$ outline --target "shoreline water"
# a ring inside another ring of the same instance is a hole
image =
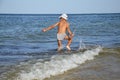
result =
[[[120,63],[120,48],[114,49],[112,48],[111,50],[110,48],[108,49],[102,50],[99,54],[98,56],[97,54],[94,60],[88,60],[81,64],[77,67],[64,72],[64,74],[58,75],[52,77],[52,76],[46,80],[94,80],[92,79],[97,80],[119,80],[120,78],[119,76],[120,72],[119,68],[120,64],[119,61]]]
[[[119,76],[120,72],[119,68],[120,64],[119,62],[120,60],[120,49],[119,47],[117,48],[103,48],[103,50],[98,54],[100,55],[96,55],[93,60],[88,60],[81,64],[77,67],[64,72],[65,73],[54,75],[56,76],[52,75],[49,77],[47,79],[47,77],[43,80],[94,80],[92,79],[97,80],[119,80],[120,78]],[[5,74],[7,75],[6,77],[4,73],[4,75],[5,76],[0,79],[1,80],[7,80],[5,79],[14,80],[18,80],[20,79],[16,79],[15,76],[17,77],[19,74],[19,72],[24,71],[24,70],[28,72],[27,74],[25,72],[24,76],[26,74],[26,77],[29,72],[33,72],[34,71],[29,71],[31,65],[32,67],[34,63],[35,64],[34,67],[35,65],[40,67],[39,61],[40,62],[45,62],[39,59],[35,59],[37,60],[30,60],[23,62],[17,66],[16,65],[16,69],[15,66],[13,70],[12,68]],[[46,58],[45,63],[51,59]],[[28,80],[32,80],[28,74],[29,77]],[[59,54],[62,55],[68,55],[68,54]],[[40,69],[37,67],[33,68],[36,69]],[[35,80],[40,80],[38,79],[37,79],[37,75]],[[45,74],[42,71],[43,75]],[[27,80],[27,78],[25,78],[25,80]],[[34,75],[37,73],[32,74]],[[24,77],[23,79],[21,80],[24,80]],[[72,54],[69,54],[69,56],[70,55]],[[39,75],[41,76],[40,73]],[[44,79],[39,79],[42,80]],[[70,66],[69,64],[68,66]],[[54,71],[53,69],[52,71]]]
[[[86,52],[80,53],[82,52],[77,52],[76,54],[74,53],[70,54],[72,53],[63,54],[65,53],[61,54],[59,54],[51,56],[51,59],[50,57],[45,59],[46,58],[42,59],[37,59],[34,61],[35,60],[30,60],[27,62],[20,63],[17,68],[15,68],[12,70],[10,70],[14,72],[7,73],[8,75],[7,79],[10,78],[12,80],[14,78],[16,78],[13,80],[31,80],[36,79],[40,80],[38,79],[42,80],[46,78],[48,78],[52,75],[53,76],[57,75],[62,74],[67,71],[71,69],[75,68],[80,64],[84,63],[86,60],[90,60],[94,59],[94,56],[99,54],[99,52],[101,49],[99,46],[98,48],[89,50],[84,51]],[[18,76],[17,78],[13,77],[16,76],[14,75]],[[19,72],[21,73],[16,73]],[[11,78],[12,76],[13,78]]]
[[[85,51],[75,54],[74,55],[75,51],[71,54],[67,54],[66,55],[66,51],[63,51],[64,54],[58,54],[56,51],[57,46],[56,33],[57,28],[54,29],[46,33],[41,32],[42,28],[46,27],[54,23],[59,20],[58,17],[59,15],[42,14],[40,15],[22,15],[17,15],[17,16],[8,14],[10,15],[0,15],[0,80],[20,80],[21,78],[24,80],[29,80],[35,77],[36,80],[39,80],[47,78],[49,76],[48,80],[53,80],[57,79],[64,80],[91,80],[95,79],[102,80],[108,80],[112,79],[115,80],[119,79],[119,75],[120,71],[118,69],[120,65],[119,64],[120,42],[120,14],[101,14],[83,15],[79,14],[69,15],[69,19],[67,20],[71,23],[70,26],[71,30],[77,29],[75,31],[75,35],[71,47],[76,50],[83,47],[87,47],[90,49],[84,50],[88,52],[88,54],[81,55]],[[98,53],[94,52],[94,48],[98,45],[102,46],[103,52]],[[56,72],[59,74],[58,75],[54,72],[63,70],[63,74],[59,75],[62,72]],[[86,60],[82,62],[81,63],[80,65],[76,64],[81,60]],[[81,39],[85,45],[86,46],[82,46]],[[78,65],[74,69],[70,67],[75,66]],[[51,76],[53,73],[57,75],[57,76]],[[68,42],[64,41],[63,46]],[[114,72],[113,76],[108,76],[113,74],[110,72]],[[55,61],[56,61],[53,65],[51,64]],[[93,54],[97,54],[94,57]],[[44,78],[42,77],[40,76],[44,76]],[[52,67],[55,66],[57,67]],[[64,70],[67,69],[69,70]]]
[[[119,73],[120,75],[120,68],[119,70],[120,62],[119,64],[120,60],[120,48],[112,49],[114,48],[104,48],[106,49],[102,49],[104,50],[98,54],[94,60],[87,61],[79,66],[79,67],[76,68],[68,71],[69,72],[66,72],[63,74],[56,76],[50,76],[52,77],[44,80],[119,80],[120,78]]]

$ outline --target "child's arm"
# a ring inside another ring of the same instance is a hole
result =
[[[43,32],[45,32],[54,28],[57,26],[58,26],[59,22],[56,23],[46,28],[42,29]]]
[[[68,23],[67,30],[70,35],[70,37],[73,37],[74,35],[70,29],[69,25]]]

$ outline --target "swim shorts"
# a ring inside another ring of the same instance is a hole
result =
[[[60,33],[62,34],[57,34],[57,39],[60,40],[64,40],[64,39],[66,35],[66,33]]]

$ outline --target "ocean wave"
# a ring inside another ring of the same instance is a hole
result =
[[[27,70],[25,69],[20,71],[22,72],[19,72],[17,78],[14,79],[16,80],[42,80],[46,78],[51,78],[49,77],[57,75],[62,74],[67,71],[69,70],[77,67],[81,65],[79,64],[85,63],[85,61],[89,60],[93,60],[95,56],[99,54],[99,53],[102,49],[101,47],[97,47],[97,48],[89,50],[86,50],[86,51],[82,53],[83,52],[79,52],[75,54],[59,55],[54,55],[48,60],[39,60],[34,63],[27,63]]]

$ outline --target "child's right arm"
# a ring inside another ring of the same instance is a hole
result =
[[[45,32],[54,28],[57,26],[58,26],[59,22],[56,23],[46,28],[42,29],[43,32]]]

